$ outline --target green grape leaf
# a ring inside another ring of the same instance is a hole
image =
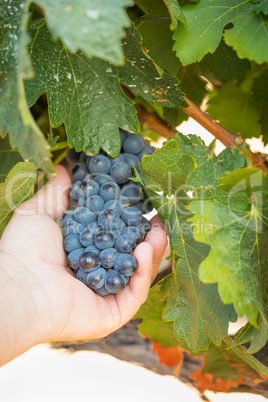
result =
[[[130,21],[127,15],[125,8],[134,4],[132,0],[113,0],[112,2],[108,0],[62,0],[58,1],[48,0],[37,0],[35,3],[41,7],[45,14],[48,27],[54,40],[59,38],[73,54],[80,48],[87,57],[97,57],[108,61],[115,64],[123,64],[124,60],[124,55],[121,48],[121,40],[124,35],[124,27],[130,26]]]
[[[167,281],[170,277],[165,277],[163,281],[159,282],[154,286],[150,289],[149,295],[145,303],[141,307],[138,312],[134,317],[134,319],[142,318],[142,322],[139,326],[139,333],[146,336],[155,342],[159,342],[165,347],[173,346],[179,343],[174,335],[172,323],[163,321],[162,317],[162,313],[166,303],[163,300],[162,283]]]
[[[267,224],[268,218],[267,214],[268,206],[268,184],[267,175],[263,174],[261,170],[254,168],[244,168],[236,171],[227,173],[225,177],[218,179],[222,184],[215,192],[204,193],[202,198],[192,201],[187,209],[195,215],[189,219],[193,224],[194,235],[197,241],[202,241],[211,247],[209,255],[201,264],[199,268],[199,278],[206,283],[217,283],[220,295],[224,303],[233,303],[238,316],[246,316],[251,324],[256,327],[258,326],[257,319],[259,312],[268,324],[268,294],[267,273],[268,255],[266,246],[268,237]]]
[[[250,0],[243,1],[233,0],[222,0],[220,6],[216,3],[209,0],[200,0],[199,4],[187,5],[182,8],[186,20],[186,24],[179,24],[175,32],[173,37],[176,42],[174,49],[183,65],[190,64],[199,61],[208,53],[213,53],[217,48],[221,40],[225,26],[230,23],[234,24],[232,28],[225,30],[224,37],[227,44],[233,47],[239,57],[254,60],[258,63],[262,63],[268,60],[267,18],[260,14],[255,14],[256,6],[250,2]]]
[[[143,1],[138,0],[137,4],[143,9],[145,13],[143,17],[149,18],[153,18],[152,20],[148,19],[139,21],[137,24],[137,28],[143,39],[143,44],[151,57],[161,69],[166,71],[172,75],[176,75],[178,70],[181,65],[180,61],[173,50],[173,47],[175,43],[172,37],[173,34],[170,28],[170,20],[159,19],[158,17],[168,16],[168,11],[163,1],[161,0],[148,0],[145,5]]]
[[[163,222],[169,235],[171,251],[173,258],[173,272],[166,296],[166,304],[163,314],[164,321],[172,321],[175,335],[178,341],[185,343],[190,350],[196,353],[207,349],[211,341],[216,344],[220,345],[223,337],[227,334],[229,320],[234,320],[236,316],[232,307],[221,302],[216,286],[202,283],[198,277],[198,269],[200,264],[209,254],[209,246],[194,239],[191,227],[188,219],[192,214],[185,208],[192,200],[186,193],[189,178],[210,158],[206,153],[205,144],[196,136],[184,136],[180,134],[177,139],[170,139],[159,149],[155,151],[153,155],[144,157],[140,169],[143,181],[144,189]],[[229,153],[223,153],[221,159],[214,162],[215,167],[225,161],[227,171],[244,165],[244,160],[240,158],[239,153],[232,154],[233,166]],[[195,185],[200,188],[206,178],[207,170],[200,176],[200,182]],[[214,174],[217,175],[217,168],[213,168]],[[224,171],[223,165],[218,171]]]
[[[250,91],[245,91],[234,83],[227,83],[222,84],[220,92],[211,94],[211,97],[208,102],[207,113],[214,119],[220,122],[221,125],[234,134],[241,133],[244,138],[259,137],[261,133],[261,126],[259,122],[261,117],[258,105],[254,100]]]
[[[23,83],[23,78],[28,78],[32,77],[32,71],[29,57],[27,53],[28,36],[27,31],[28,13],[27,13],[29,2],[25,1],[13,0],[8,7],[3,3],[0,7],[0,46],[1,54],[0,73],[1,77],[0,84],[0,135],[3,139],[9,132],[9,139],[11,147],[17,149],[25,160],[30,160],[37,166],[48,172],[53,172],[53,167],[50,158],[49,147],[42,133],[36,124],[27,106]]]
[[[253,4],[254,3],[258,5],[257,6],[255,12],[258,13],[262,12],[263,14],[267,15],[268,13],[268,4],[266,0],[251,0]]]
[[[5,181],[6,177],[9,172],[16,164],[17,163],[22,161],[22,159],[20,155],[16,149],[10,147],[9,141],[7,136],[4,140],[0,138],[0,183],[4,181]]]
[[[228,349],[232,341],[230,338],[226,338],[220,346],[211,345],[204,355],[201,369],[192,373],[191,377],[195,382],[196,387],[200,392],[204,392],[205,389],[210,389],[216,392],[219,391],[227,391],[231,388],[235,388],[240,384],[244,382],[245,377],[251,380],[252,385],[267,379],[268,373],[268,369],[254,357],[249,355],[243,348],[239,347]]]
[[[184,16],[181,8],[178,2],[178,0],[163,0],[168,10],[171,17],[172,22],[171,27],[172,29],[176,29],[178,24],[178,20],[182,22],[182,23],[186,23],[186,20]]]
[[[248,323],[238,331],[235,337],[234,341],[230,347],[231,348],[247,343],[250,343],[250,347],[247,349],[247,353],[252,354],[256,353],[265,346],[268,340],[268,327],[267,322],[259,314],[257,322],[258,328],[253,327],[250,323]]]
[[[4,183],[0,183],[0,236],[2,236],[3,232],[11,217],[16,207],[20,204],[25,201],[33,195],[34,187],[34,183],[36,179],[37,175],[36,168],[32,163],[28,162],[18,162],[11,170],[8,174]]]
[[[161,78],[157,73],[153,63],[141,50],[140,38],[134,27],[128,31],[128,36],[123,44],[128,44],[128,52],[126,52],[126,64],[120,68],[99,59],[88,59],[81,53],[71,54],[61,42],[53,42],[45,25],[44,21],[36,21],[30,30],[32,35],[31,54],[36,78],[25,83],[27,91],[28,102],[31,106],[43,92],[47,92],[50,122],[52,126],[57,127],[64,123],[70,145],[78,151],[84,150],[89,154],[96,154],[101,146],[110,156],[115,156],[119,153],[121,145],[120,143],[119,128],[131,131],[138,131],[139,127],[132,100],[126,97],[120,85],[120,81],[129,86],[133,87],[150,101],[159,102],[164,102],[173,106],[184,103],[182,96],[177,86],[177,79],[164,74]],[[42,66],[38,61],[43,60]]]
[[[245,59],[240,59],[232,48],[226,45],[226,43],[222,40],[217,48],[214,53],[209,53],[200,61],[199,65],[202,72],[209,71],[214,75],[216,79],[221,80],[223,79],[227,81],[237,80],[238,82],[242,82],[245,77],[246,73],[251,67],[249,60]],[[184,89],[181,87],[182,91]],[[192,98],[189,96],[190,100]]]
[[[259,122],[261,125],[261,133],[263,137],[263,140],[265,144],[268,142],[268,112],[267,114],[268,106],[268,68],[261,73],[259,77],[254,78],[252,87],[253,97],[254,101],[257,102],[257,106],[260,112],[260,118]]]

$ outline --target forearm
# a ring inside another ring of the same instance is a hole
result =
[[[25,275],[25,268],[21,266],[22,263],[4,253],[0,253],[0,367],[42,341],[40,333],[40,325],[38,325],[38,312],[26,282]]]

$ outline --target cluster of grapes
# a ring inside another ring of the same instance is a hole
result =
[[[63,215],[61,222],[65,234],[64,247],[68,254],[67,259],[68,264],[76,274],[77,278],[96,293],[102,296],[118,293],[123,290],[137,269],[137,262],[133,255],[133,250],[143,239],[150,228],[150,222],[142,215],[152,211],[152,206],[148,199],[144,200],[142,189],[138,183],[129,180],[132,176],[132,165],[139,171],[138,161],[140,162],[143,156],[152,154],[154,150],[147,141],[143,140],[140,136],[121,130],[120,133],[122,150],[116,159],[110,157],[102,151],[96,156],[88,156],[84,153],[76,154],[70,149],[69,159],[79,157],[78,161],[73,168],[73,181],[69,191],[71,199],[70,210]]]

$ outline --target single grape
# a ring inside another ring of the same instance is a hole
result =
[[[98,154],[91,159],[89,165],[89,171],[93,174],[99,174],[97,175],[104,174],[109,174],[111,168],[111,164],[110,160],[106,157],[102,155]]]
[[[139,244],[143,237],[143,234],[140,229],[136,226],[128,226],[124,228],[121,233],[123,235],[129,235],[132,237],[135,244],[135,246]]]
[[[111,167],[110,174],[114,181],[119,184],[123,184],[128,182],[130,177],[132,176],[131,166],[127,163],[123,162],[118,162],[120,163],[116,163]]]
[[[79,180],[80,181],[77,181],[73,183],[69,186],[69,193],[70,197],[74,199],[74,200],[78,200],[80,196],[79,193],[79,189],[81,183],[83,183]]]
[[[102,211],[101,211],[98,216],[98,223],[100,227],[106,230],[110,230],[117,229],[119,228],[119,224],[120,220],[119,216],[116,211],[115,211],[111,209],[107,209]]]
[[[77,207],[74,213],[74,220],[78,222],[87,225],[92,222],[96,220],[96,218],[95,214],[85,207]]]
[[[126,284],[126,282],[124,276],[117,271],[112,269],[113,270],[108,271],[105,278],[105,287],[107,291],[113,294],[116,294],[122,291],[124,288]]]
[[[86,199],[87,198],[93,195],[97,195],[99,192],[99,187],[98,183],[91,179],[85,179],[81,182],[79,192],[80,196]]]
[[[88,273],[80,269],[79,268],[76,274],[77,275],[77,279],[78,279],[86,285],[87,285],[87,277]]]
[[[104,202],[106,202],[110,200],[119,199],[121,192],[120,188],[116,183],[112,182],[109,182],[102,185],[99,192],[99,195],[103,198]]]
[[[70,235],[66,237],[64,241],[64,247],[67,252],[70,252],[74,250],[82,247],[82,246],[79,240],[79,236],[77,235]]]
[[[127,226],[136,226],[140,223],[142,219],[142,215],[140,211],[137,208],[133,207],[128,207],[124,209],[122,215],[121,214],[121,219],[125,222]]]
[[[82,207],[86,206],[86,200],[82,197],[80,197],[78,201],[78,207]]]
[[[74,235],[79,235],[85,228],[85,226],[75,221],[68,221],[66,225],[64,227],[64,234],[65,236]]]
[[[121,146],[122,148],[124,143],[124,142],[126,139],[130,134],[130,133],[122,129],[119,129],[120,134]]]
[[[70,204],[70,209],[73,211],[77,210],[75,209],[79,207],[79,201],[77,200],[72,200]]]
[[[116,249],[112,248],[108,248],[103,250],[100,252],[101,266],[108,269],[113,267],[118,256],[118,253]]]
[[[113,182],[113,181],[110,175],[102,174],[103,175],[98,175],[94,177],[94,180],[98,183],[100,187],[105,183],[109,182]]]
[[[106,288],[104,287],[106,286],[103,286],[99,289],[94,289],[94,292],[99,295],[102,296],[106,296],[112,293],[108,292]]]
[[[154,208],[149,198],[145,198],[147,199],[143,200],[142,207],[143,205],[143,210],[142,212],[143,214],[147,214],[151,212]],[[135,204],[135,208],[137,205],[138,204]]]
[[[122,208],[120,202],[119,204],[119,200],[111,200],[107,201],[104,205],[103,209],[111,209],[117,212],[118,215],[120,216],[122,212]]]
[[[92,252],[85,252],[80,255],[78,263],[79,267],[79,268],[86,272],[89,272],[98,268],[101,266],[101,261],[98,255]]]
[[[86,163],[80,162],[79,162],[73,167],[72,172],[72,173],[74,181],[82,181],[88,173],[88,169]]]
[[[87,284],[91,289],[95,290],[103,287],[105,283],[106,270],[103,268],[98,268],[93,271],[88,273],[87,278]]]
[[[109,232],[105,231],[101,231],[95,235],[94,242],[95,246],[99,249],[102,250],[104,249],[113,247],[115,240],[113,234]]]
[[[133,182],[134,181],[129,181],[129,183],[125,184],[122,188],[122,196],[126,196],[131,204],[135,204],[139,202],[141,200],[142,196],[142,189],[139,183]]]
[[[100,250],[95,247],[97,246],[93,245],[89,245],[91,246],[86,247],[85,252],[92,252],[98,255],[100,254]]]
[[[69,221],[74,221],[73,214],[74,216],[74,211],[66,211],[63,215],[61,219],[61,226],[65,226]]]
[[[86,228],[90,230],[93,234],[96,234],[100,232],[101,230],[102,232],[102,228],[98,225],[97,221],[95,221],[86,226]]]
[[[143,216],[139,225],[138,226],[139,230],[141,230],[144,235],[145,235],[150,231],[151,227],[150,223],[147,218],[146,218]]]
[[[123,153],[122,155],[125,162],[131,166],[134,166],[139,172],[139,168],[138,163],[140,162],[139,158],[135,155],[130,153]]]
[[[120,253],[130,253],[134,247],[134,242],[132,236],[128,235],[122,235],[118,237],[115,242],[115,249]]]
[[[143,138],[135,134],[130,134],[132,135],[128,136],[124,142],[123,147],[124,152],[128,153],[137,154],[142,151],[143,147]]]
[[[135,257],[131,255],[127,254],[119,254],[114,266],[114,269],[118,271],[126,277],[129,277],[133,275],[136,271],[138,267],[137,261]]]
[[[85,206],[91,210],[95,215],[97,215],[103,210],[104,206],[104,200],[98,195],[93,195],[88,198],[87,198],[85,202]]]
[[[86,228],[80,234],[79,239],[82,246],[87,247],[91,245],[93,245],[94,239],[94,234],[91,230]]]
[[[79,264],[78,266],[79,258],[84,252],[85,250],[86,249],[81,247],[81,248],[74,250],[69,253],[67,257],[67,262],[70,267],[74,269],[79,269]]]
[[[141,162],[143,157],[149,155],[150,155],[153,153],[149,150],[151,149],[145,148],[143,148],[142,151],[137,154],[137,158],[138,157],[140,162]]]
[[[122,154],[119,154],[116,158],[108,157],[111,163],[111,167],[112,166],[116,163],[120,162],[124,162],[124,158],[123,158]]]

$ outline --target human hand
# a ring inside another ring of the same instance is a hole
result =
[[[74,277],[73,273],[68,267],[66,261],[66,254],[63,247],[63,235],[55,220],[63,214],[68,204],[68,190],[71,180],[66,170],[61,166],[57,166],[58,175],[30,199],[17,208],[0,241],[0,330],[2,339],[0,341],[0,365],[12,359],[38,343],[61,341],[68,342],[83,341],[103,338],[119,328],[132,318],[147,297],[152,280],[155,278],[167,244],[167,237],[159,217],[154,217],[151,222],[151,229],[146,238],[135,250],[134,254],[138,262],[138,268],[135,274],[130,278],[130,282],[120,294],[103,297],[99,296]],[[2,338],[3,330],[6,335]]]

